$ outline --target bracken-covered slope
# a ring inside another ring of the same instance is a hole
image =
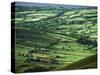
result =
[[[88,57],[87,57],[78,61],[71,64],[67,66],[65,65],[60,68],[53,69],[56,70],[73,70],[80,69],[84,69],[97,68],[97,55],[93,55]]]

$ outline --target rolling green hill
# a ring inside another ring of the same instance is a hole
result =
[[[15,15],[15,19],[13,17],[12,19],[12,23],[15,23],[16,35],[16,48],[15,52],[16,52],[15,56],[16,64],[16,72],[28,72],[47,71],[51,71],[56,69],[59,70],[79,69],[92,68],[96,68],[97,64],[96,57],[98,55],[95,55],[97,51],[97,9],[92,7],[78,8],[73,8],[69,9],[61,7],[56,8],[52,8],[46,7],[48,8],[38,7],[26,7],[28,8],[18,6],[18,8],[16,5],[16,10],[15,14],[13,12],[12,15]]]

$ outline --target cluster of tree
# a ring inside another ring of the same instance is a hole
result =
[[[93,47],[97,47],[97,39],[90,39],[90,37],[88,36],[82,36],[76,41],[79,43],[87,45],[92,45]]]

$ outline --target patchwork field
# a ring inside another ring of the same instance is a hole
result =
[[[12,15],[15,15],[15,19],[13,17],[12,19],[12,23],[15,23],[16,35],[16,46],[15,50],[16,72],[28,72],[47,71],[61,70],[76,69],[81,69],[96,68],[97,66],[97,58],[96,60],[97,52],[97,9],[98,8],[94,7],[72,8],[58,7],[59,8],[51,7],[28,7],[16,6],[15,14],[13,12]]]

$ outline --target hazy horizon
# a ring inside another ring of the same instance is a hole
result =
[[[15,6],[22,6],[35,7],[58,7],[71,8],[82,8],[93,7],[97,7],[95,6],[85,6],[81,5],[83,6],[79,5],[75,5],[63,4],[56,4],[44,3],[39,3],[27,2],[14,2],[16,3]]]

